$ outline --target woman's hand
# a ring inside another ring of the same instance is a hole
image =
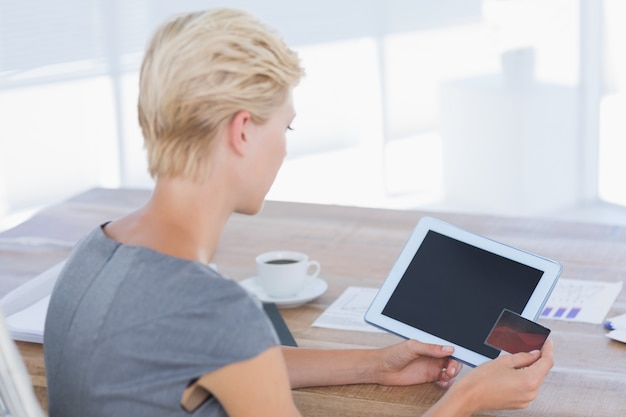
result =
[[[504,355],[481,365],[467,374],[450,390],[442,398],[425,416],[469,416],[478,411],[525,408],[534,400],[543,381],[554,364],[552,340],[548,340],[540,352],[536,351],[529,353],[524,352],[511,355]]]
[[[454,348],[422,343],[411,339],[394,345],[379,349],[349,349],[329,350],[283,347],[283,354],[286,361],[292,388],[332,385],[371,383],[386,385],[411,385],[429,382],[437,382],[444,387],[448,387],[461,370],[462,364],[449,358]]]
[[[410,385],[431,382],[436,382],[443,387],[449,387],[462,368],[462,364],[448,357],[454,352],[453,347],[422,343],[415,340],[407,340],[407,341],[381,349],[376,371],[376,382],[383,385]]]
[[[465,385],[474,387],[474,399],[479,410],[510,409],[519,409],[526,408],[530,402],[535,399],[541,384],[553,365],[553,352],[552,341],[548,340],[541,351],[505,355],[479,366],[474,372],[470,372],[463,380]]]

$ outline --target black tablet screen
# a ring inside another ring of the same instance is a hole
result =
[[[429,230],[422,243],[383,310],[384,315],[491,358],[498,357],[498,350],[483,343],[504,308],[521,314],[542,276],[542,271]]]

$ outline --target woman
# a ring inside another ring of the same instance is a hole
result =
[[[144,58],[140,76],[139,119],[144,137],[150,173],[156,181],[153,193],[145,207],[97,228],[77,244],[58,280],[48,310],[44,343],[51,417],[130,415],[135,416],[223,416],[299,416],[289,390],[297,387],[361,383],[397,385],[433,382],[450,388],[427,416],[468,416],[478,410],[524,407],[532,400],[553,362],[550,342],[541,351],[504,356],[475,369],[452,386],[462,366],[449,358],[453,348],[408,341],[379,350],[325,350],[280,348],[274,331],[257,303],[236,283],[224,278],[209,267],[225,224],[232,213],[257,214],[286,154],[285,134],[295,116],[291,93],[303,74],[298,58],[272,30],[244,12],[224,9],[183,15],[162,25],[155,33]]]

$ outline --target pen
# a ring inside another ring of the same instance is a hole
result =
[[[617,316],[608,318],[604,323],[604,327],[609,330],[626,329],[626,314],[622,314]]]

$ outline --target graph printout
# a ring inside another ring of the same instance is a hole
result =
[[[602,323],[620,292],[622,288],[622,282],[589,281],[569,279],[559,279],[539,318],[593,323]]]

